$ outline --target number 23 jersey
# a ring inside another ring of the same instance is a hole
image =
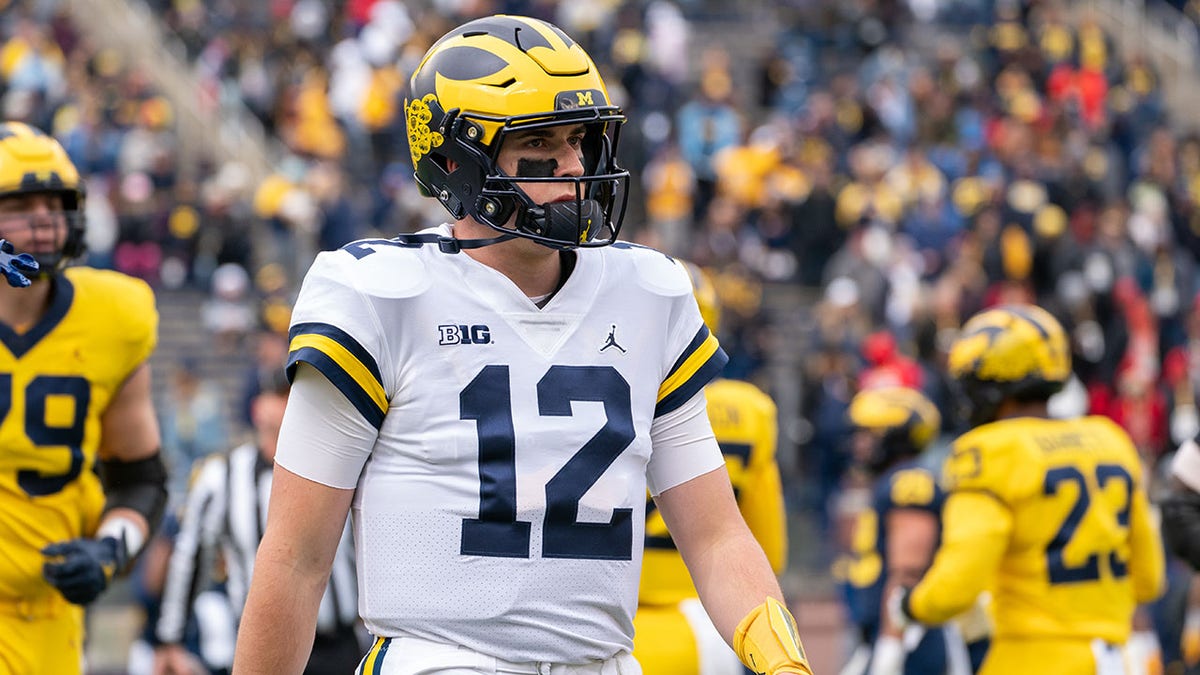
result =
[[[0,560],[0,599],[35,598],[55,591],[42,578],[43,557],[39,552],[46,544],[94,534],[105,501],[95,469],[101,434],[100,419],[109,402],[135,369],[148,358],[156,343],[157,317],[152,291],[145,283],[115,272],[81,267],[67,269],[58,279],[45,315],[23,334],[0,325],[0,459],[0,541],[4,542]]]
[[[435,246],[399,246],[394,241],[369,240],[319,255],[306,277],[292,317],[289,370],[302,360],[324,374],[378,432],[368,457],[346,458],[346,476],[310,470],[316,463],[278,451],[281,465],[314,480],[344,488],[357,486],[352,512],[359,565],[361,613],[373,634],[450,641],[505,660],[580,663],[629,651],[644,535],[645,489],[656,493],[723,464],[714,441],[667,472],[657,471],[650,442],[651,423],[692,399],[722,368],[727,358],[699,317],[686,272],[663,253],[625,244],[577,251],[575,268],[555,296],[541,310],[505,276],[463,254],[444,254]]]
[[[950,495],[943,512],[943,543],[929,572],[913,592],[909,603],[917,619],[941,621],[946,613],[969,605],[978,585],[992,583],[997,638],[1034,636],[1045,638],[1101,638],[1113,644],[1125,643],[1136,604],[1156,598],[1163,580],[1163,555],[1157,529],[1152,522],[1138,455],[1127,435],[1109,418],[1094,416],[1075,419],[1012,418],[981,426],[957,439],[943,469]]]

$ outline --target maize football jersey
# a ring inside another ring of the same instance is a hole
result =
[[[0,472],[0,579],[0,598],[34,599],[56,591],[42,578],[43,557],[39,551],[48,544],[94,534],[106,499],[95,469],[101,433],[100,420],[109,403],[135,369],[148,358],[156,343],[157,315],[152,291],[145,283],[116,272],[76,266],[58,276],[48,310],[37,323],[21,334],[0,324]]]
[[[1163,580],[1163,554],[1144,487],[1141,462],[1127,435],[1108,417],[1092,416],[1075,419],[1012,418],[980,426],[957,439],[943,472],[949,494],[943,514],[943,544],[931,568],[911,596],[912,613],[920,619],[941,620],[948,609],[968,603],[979,583],[992,590],[996,637],[1099,638],[1113,644],[1125,643],[1136,604],[1154,598]],[[980,568],[980,547],[971,544],[970,533],[983,526],[1006,537],[996,570]],[[990,502],[959,498],[960,494],[979,495],[1002,507],[1000,521],[977,512]]]

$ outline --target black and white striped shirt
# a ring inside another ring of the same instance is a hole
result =
[[[197,471],[188,492],[164,587],[160,617],[156,627],[156,636],[165,643],[182,642],[186,623],[196,596],[210,585],[218,551],[222,554],[227,570],[226,590],[235,614],[239,619],[245,602],[256,553],[265,527],[272,480],[272,464],[264,458],[252,442],[229,451],[208,457]],[[335,556],[331,576],[320,606],[317,627],[318,634],[331,634],[339,628],[352,625],[358,618],[355,560],[349,526],[344,528]]]

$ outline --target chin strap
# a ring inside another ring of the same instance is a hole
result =
[[[431,233],[422,234],[403,234],[396,237],[391,241],[403,246],[410,246],[415,247],[427,244],[436,244],[441,252],[449,254],[456,254],[462,250],[479,248],[513,239],[518,235],[510,234],[502,234],[495,237],[480,239],[459,239]]]

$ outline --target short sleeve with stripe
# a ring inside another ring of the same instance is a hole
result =
[[[387,353],[383,341],[385,337],[369,299],[352,286],[346,263],[353,262],[353,257],[343,251],[323,252],[316,259],[304,281],[292,315],[292,324],[289,331],[288,378],[293,379],[299,362],[308,363],[325,376],[337,388],[372,427],[379,430],[387,413],[389,396],[380,361]]]

